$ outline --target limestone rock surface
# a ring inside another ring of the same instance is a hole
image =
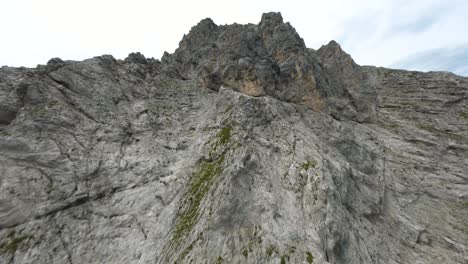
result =
[[[56,58],[36,68],[18,68],[4,67],[0,69],[0,263],[396,263],[468,263],[468,78],[444,72],[421,73],[359,65],[333,41],[317,50],[308,49],[293,27],[276,12],[263,15],[258,25],[217,25],[210,19],[204,19],[185,36],[174,54],[166,53],[160,61],[133,52],[123,61],[106,55],[82,61],[66,61]]]

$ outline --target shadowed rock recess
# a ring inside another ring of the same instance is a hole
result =
[[[174,54],[165,53],[160,62],[135,52],[122,61],[107,55],[78,62],[55,58],[33,69],[4,67],[0,69],[0,263],[356,263],[468,263],[468,79],[445,72],[422,73],[358,65],[333,41],[317,50],[309,49],[290,24],[284,23],[280,13],[266,13],[258,25],[217,25],[210,19],[204,19],[185,36]]]

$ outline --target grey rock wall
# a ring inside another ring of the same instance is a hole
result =
[[[121,61],[107,55],[79,62],[54,59],[34,69],[5,67],[0,69],[0,263],[468,263],[468,79],[448,73],[419,73],[358,65],[333,41],[316,51],[307,48],[292,26],[284,21],[279,13],[263,14],[260,24],[218,26],[210,19],[203,20],[184,37],[174,54],[165,54],[161,60],[148,59],[138,52]]]

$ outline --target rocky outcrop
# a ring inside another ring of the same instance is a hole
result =
[[[359,116],[342,86],[337,85],[322,67],[316,54],[307,49],[303,41],[289,23],[284,23],[280,13],[269,13],[263,15],[259,25],[238,25],[218,26],[210,19],[203,20],[191,30],[189,34],[183,38],[178,49],[171,55],[165,54],[162,60],[168,65],[166,69],[170,76],[177,76],[183,79],[198,79],[202,86],[217,91],[221,85],[250,96],[261,96],[268,95],[281,100],[305,105],[316,111],[325,111],[333,112],[338,116],[354,117]]]
[[[218,26],[210,19],[203,20],[184,37],[174,54],[165,54],[161,60],[148,59],[135,52],[122,61],[106,55],[79,62],[54,59],[34,69],[5,67],[0,69],[0,263],[465,263],[468,250],[468,130],[468,79],[448,73],[419,73],[358,65],[333,41],[316,51],[307,48],[292,26],[277,13],[263,14],[260,24]]]

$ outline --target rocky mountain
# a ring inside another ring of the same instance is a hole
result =
[[[81,61],[66,61],[56,58],[37,68],[18,68],[4,67],[0,69],[0,263],[383,263],[468,263],[468,79],[449,73],[422,73],[358,65],[333,41],[317,50],[307,48],[295,29],[277,13],[263,14],[259,25],[216,25],[211,19],[204,19],[185,36],[174,54],[165,54],[160,62],[135,52],[122,61],[107,55]]]

